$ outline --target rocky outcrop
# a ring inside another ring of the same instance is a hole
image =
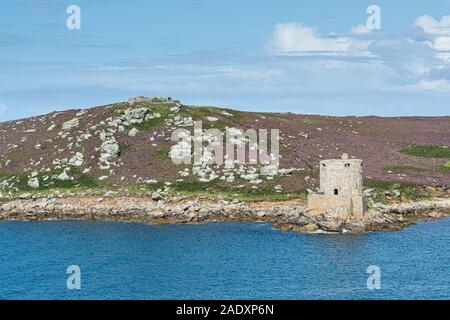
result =
[[[416,202],[411,202],[403,203],[392,205],[386,205],[380,204],[376,205],[377,210],[383,213],[393,212],[393,213],[405,215],[419,213],[426,211],[443,210],[450,208],[450,198],[444,198],[442,199],[438,199],[428,200]]]
[[[35,198],[26,194],[24,198],[9,201],[0,205],[0,219],[42,220],[49,219],[79,220],[88,219],[97,219],[127,221],[138,221],[158,224],[163,223],[189,223],[205,221],[216,221],[235,220],[250,221],[254,220],[275,222],[282,213],[277,209],[264,206],[251,208],[247,205],[237,201],[233,202],[195,199],[172,198],[167,200],[160,193],[155,193],[151,196],[143,197],[115,196],[111,197],[102,196],[68,197],[57,197]]]
[[[114,137],[111,133],[103,133],[99,136],[102,142],[100,148],[101,152],[99,160],[101,169],[109,169],[110,166],[112,161],[120,155],[120,147],[118,143]]]
[[[288,231],[342,233],[360,233],[366,231],[397,230],[407,226],[418,220],[429,220],[447,216],[450,211],[450,199],[439,199],[423,203],[412,203],[395,206],[384,206],[383,211],[370,211],[366,213],[363,220],[352,219],[339,213],[326,213],[312,216],[307,211],[303,203],[297,200],[274,202],[270,201],[256,202],[245,202],[190,198],[176,197],[169,198],[160,192],[156,192],[148,196],[93,195],[75,196],[66,195],[60,196],[36,197],[28,193],[0,204],[0,219],[39,220],[51,219],[76,220],[96,219],[126,221],[137,221],[157,224],[168,223],[190,223],[210,221],[263,221],[272,222],[277,229]],[[407,215],[416,207],[415,214],[416,220],[410,219],[399,213],[399,208],[406,208]],[[428,211],[433,207],[434,211]]]
[[[149,97],[141,96],[138,96],[134,97],[130,97],[127,102],[131,105],[133,105],[139,103],[169,103],[180,104],[180,101],[176,100],[174,100],[170,97]]]
[[[28,180],[28,186],[30,186],[32,188],[39,188],[39,181],[37,177],[33,177]]]
[[[69,159],[68,164],[71,165],[76,166],[80,166],[82,165],[84,161],[84,157],[82,153],[78,152],[76,152],[76,154],[72,157]]]

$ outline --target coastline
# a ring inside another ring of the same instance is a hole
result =
[[[96,220],[134,222],[154,224],[178,224],[210,222],[241,221],[270,222],[276,228],[283,231],[310,232],[359,233],[373,231],[386,231],[399,230],[417,222],[439,219],[450,215],[450,198],[434,198],[426,201],[406,202],[391,205],[377,204],[371,209],[366,212],[363,219],[354,219],[350,216],[337,213],[327,213],[313,215],[307,211],[306,204],[299,199],[276,201],[252,201],[246,202],[218,200],[204,198],[182,197],[175,197],[154,199],[150,196],[138,196],[124,195],[104,196],[90,195],[36,196],[27,195],[3,200],[0,204],[0,220]]]

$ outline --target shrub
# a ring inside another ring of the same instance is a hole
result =
[[[443,165],[443,169],[445,170],[449,170],[450,172],[450,161],[449,161]]]
[[[433,158],[450,158],[450,150],[449,146],[441,145],[413,145],[402,149],[401,150],[402,153],[415,156]]]

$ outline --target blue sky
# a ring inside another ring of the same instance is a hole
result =
[[[126,0],[2,0],[0,4],[0,120],[15,119],[70,108],[82,108],[124,100],[133,95],[172,96],[187,104],[224,106],[243,110],[270,111],[339,115],[449,115],[450,85],[450,0],[410,1],[348,1],[200,0],[138,1]],[[66,29],[67,8],[72,3],[81,8],[81,30]],[[374,4],[381,8],[381,30],[366,29],[367,7]]]

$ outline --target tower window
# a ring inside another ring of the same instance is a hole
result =
[[[346,168],[350,167],[350,163],[346,163],[345,166]]]
[[[338,189],[334,189],[334,195],[338,195]]]

